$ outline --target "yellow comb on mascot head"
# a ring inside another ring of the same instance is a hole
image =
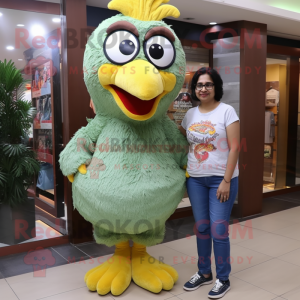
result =
[[[132,280],[138,285],[154,293],[159,293],[162,289],[171,290],[178,277],[176,269],[150,256],[145,247],[158,244],[163,240],[165,231],[165,222],[176,209],[184,194],[185,188],[185,173],[183,169],[187,162],[188,143],[176,126],[168,117],[166,113],[170,104],[177,96],[184,82],[185,68],[185,56],[180,42],[173,30],[162,19],[169,16],[179,17],[179,9],[167,4],[168,0],[112,0],[107,7],[121,13],[102,22],[90,37],[86,47],[84,61],[84,79],[95,108],[96,115],[86,126],[78,130],[61,154],[59,162],[63,173],[72,183],[74,206],[84,218],[93,224],[96,243],[117,247],[111,259],[86,273],[85,280],[88,289],[104,295],[110,292],[114,295],[122,295]],[[130,248],[129,240],[134,242]]]

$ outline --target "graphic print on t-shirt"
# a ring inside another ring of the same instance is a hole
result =
[[[194,148],[194,155],[197,160],[200,164],[207,160],[209,156],[209,152],[215,151],[217,148],[210,142],[212,142],[216,139],[219,134],[217,133],[215,128],[216,124],[212,124],[211,121],[202,121],[197,123],[193,123],[188,129],[187,133],[188,135],[188,139],[192,141],[196,144]]]

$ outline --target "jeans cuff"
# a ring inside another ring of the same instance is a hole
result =
[[[199,271],[203,274],[208,275],[206,274],[211,274],[212,273],[211,270],[205,270],[199,269]]]
[[[216,276],[216,279],[218,279],[222,281],[226,281],[230,278],[229,277],[225,277],[219,278],[221,277]]]

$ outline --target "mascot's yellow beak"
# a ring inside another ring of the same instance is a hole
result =
[[[118,66],[109,64],[105,64],[100,67],[98,71],[98,77],[101,85],[111,93],[120,109],[131,119],[142,121],[149,119],[155,114],[158,104],[162,97],[174,89],[176,82],[176,77],[174,74],[157,70],[154,66],[147,61],[143,60],[135,60],[122,66]]]

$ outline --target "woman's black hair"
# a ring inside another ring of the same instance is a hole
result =
[[[191,86],[192,91],[192,95],[191,95],[193,100],[200,101],[197,97],[195,91],[196,86],[199,78],[201,75],[208,74],[211,78],[214,84],[215,93],[215,97],[214,97],[216,101],[220,101],[223,96],[223,81],[221,77],[218,72],[214,69],[209,67],[204,67],[200,69],[193,75]]]

